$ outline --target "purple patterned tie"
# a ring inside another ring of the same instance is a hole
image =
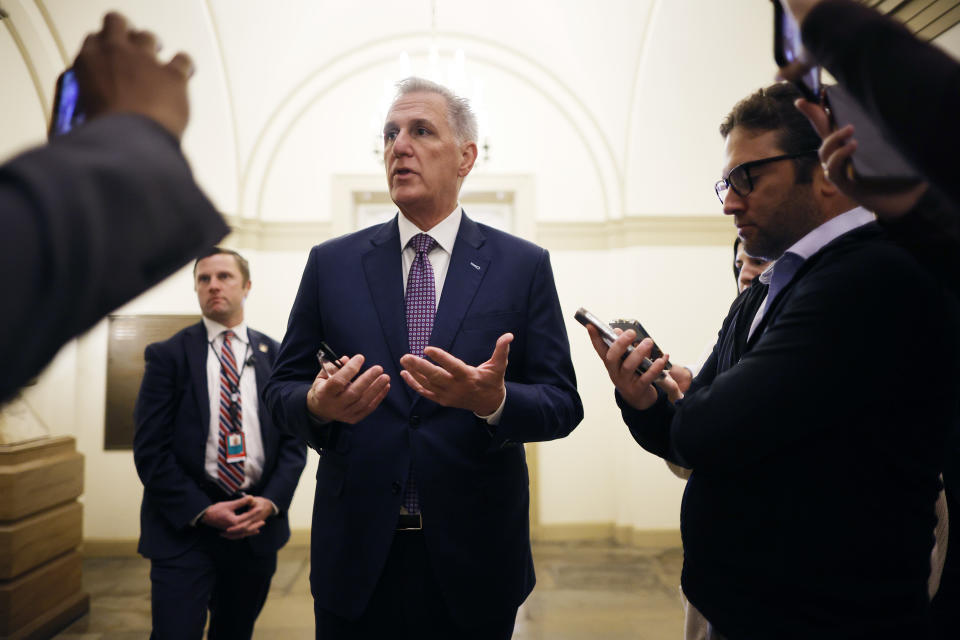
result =
[[[431,335],[436,307],[435,283],[433,269],[428,257],[429,252],[438,245],[436,240],[427,234],[419,233],[411,238],[408,244],[413,248],[416,253],[408,275],[406,291],[406,318],[410,353],[421,357]],[[419,497],[412,462],[404,494],[403,505],[410,514],[420,513]]]

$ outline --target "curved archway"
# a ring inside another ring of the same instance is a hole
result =
[[[241,178],[240,217],[244,219],[262,219],[264,191],[280,149],[312,106],[335,90],[355,74],[392,63],[401,50],[425,52],[433,42],[445,48],[467,45],[470,59],[514,77],[532,89],[560,113],[587,151],[590,161],[602,190],[604,219],[619,219],[622,215],[621,178],[612,147],[593,115],[575,93],[554,74],[528,57],[494,42],[466,34],[439,34],[434,41],[432,34],[416,33],[364,43],[319,67],[283,98],[256,139]]]

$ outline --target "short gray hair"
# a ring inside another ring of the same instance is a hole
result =
[[[459,143],[478,142],[478,129],[477,120],[468,100],[455,94],[445,86],[423,78],[412,76],[397,82],[397,94],[394,101],[408,94],[420,92],[438,94],[446,100],[448,121]]]

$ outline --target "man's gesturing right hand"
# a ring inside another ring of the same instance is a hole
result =
[[[381,366],[376,365],[358,375],[365,358],[359,354],[348,359],[342,356],[343,367],[334,371],[333,365],[329,365],[330,372],[322,368],[313,383],[307,395],[307,407],[311,414],[322,420],[342,422],[352,424],[358,422],[374,411],[390,390],[390,379]]]

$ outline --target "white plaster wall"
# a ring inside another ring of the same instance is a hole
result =
[[[572,354],[585,411],[585,421],[566,439],[541,445],[538,451],[540,467],[539,490],[541,521],[546,524],[594,522],[613,522],[642,529],[678,528],[679,500],[683,487],[659,458],[642,450],[630,435],[613,400],[613,388],[582,327],[572,318],[574,310],[583,305],[603,318],[630,317],[638,319],[676,363],[694,363],[715,338],[715,334],[736,292],[729,266],[733,254],[730,247],[638,247],[606,251],[564,251],[551,254],[562,307],[566,313]]]
[[[625,210],[631,214],[666,214],[687,215],[718,210],[719,204],[711,187],[720,175],[722,141],[718,132],[719,124],[736,102],[758,88],[772,84],[776,68],[772,60],[772,3],[741,0],[708,3],[701,0],[671,0],[657,3],[651,21],[650,34],[638,73],[628,136],[630,146],[625,168]]]

